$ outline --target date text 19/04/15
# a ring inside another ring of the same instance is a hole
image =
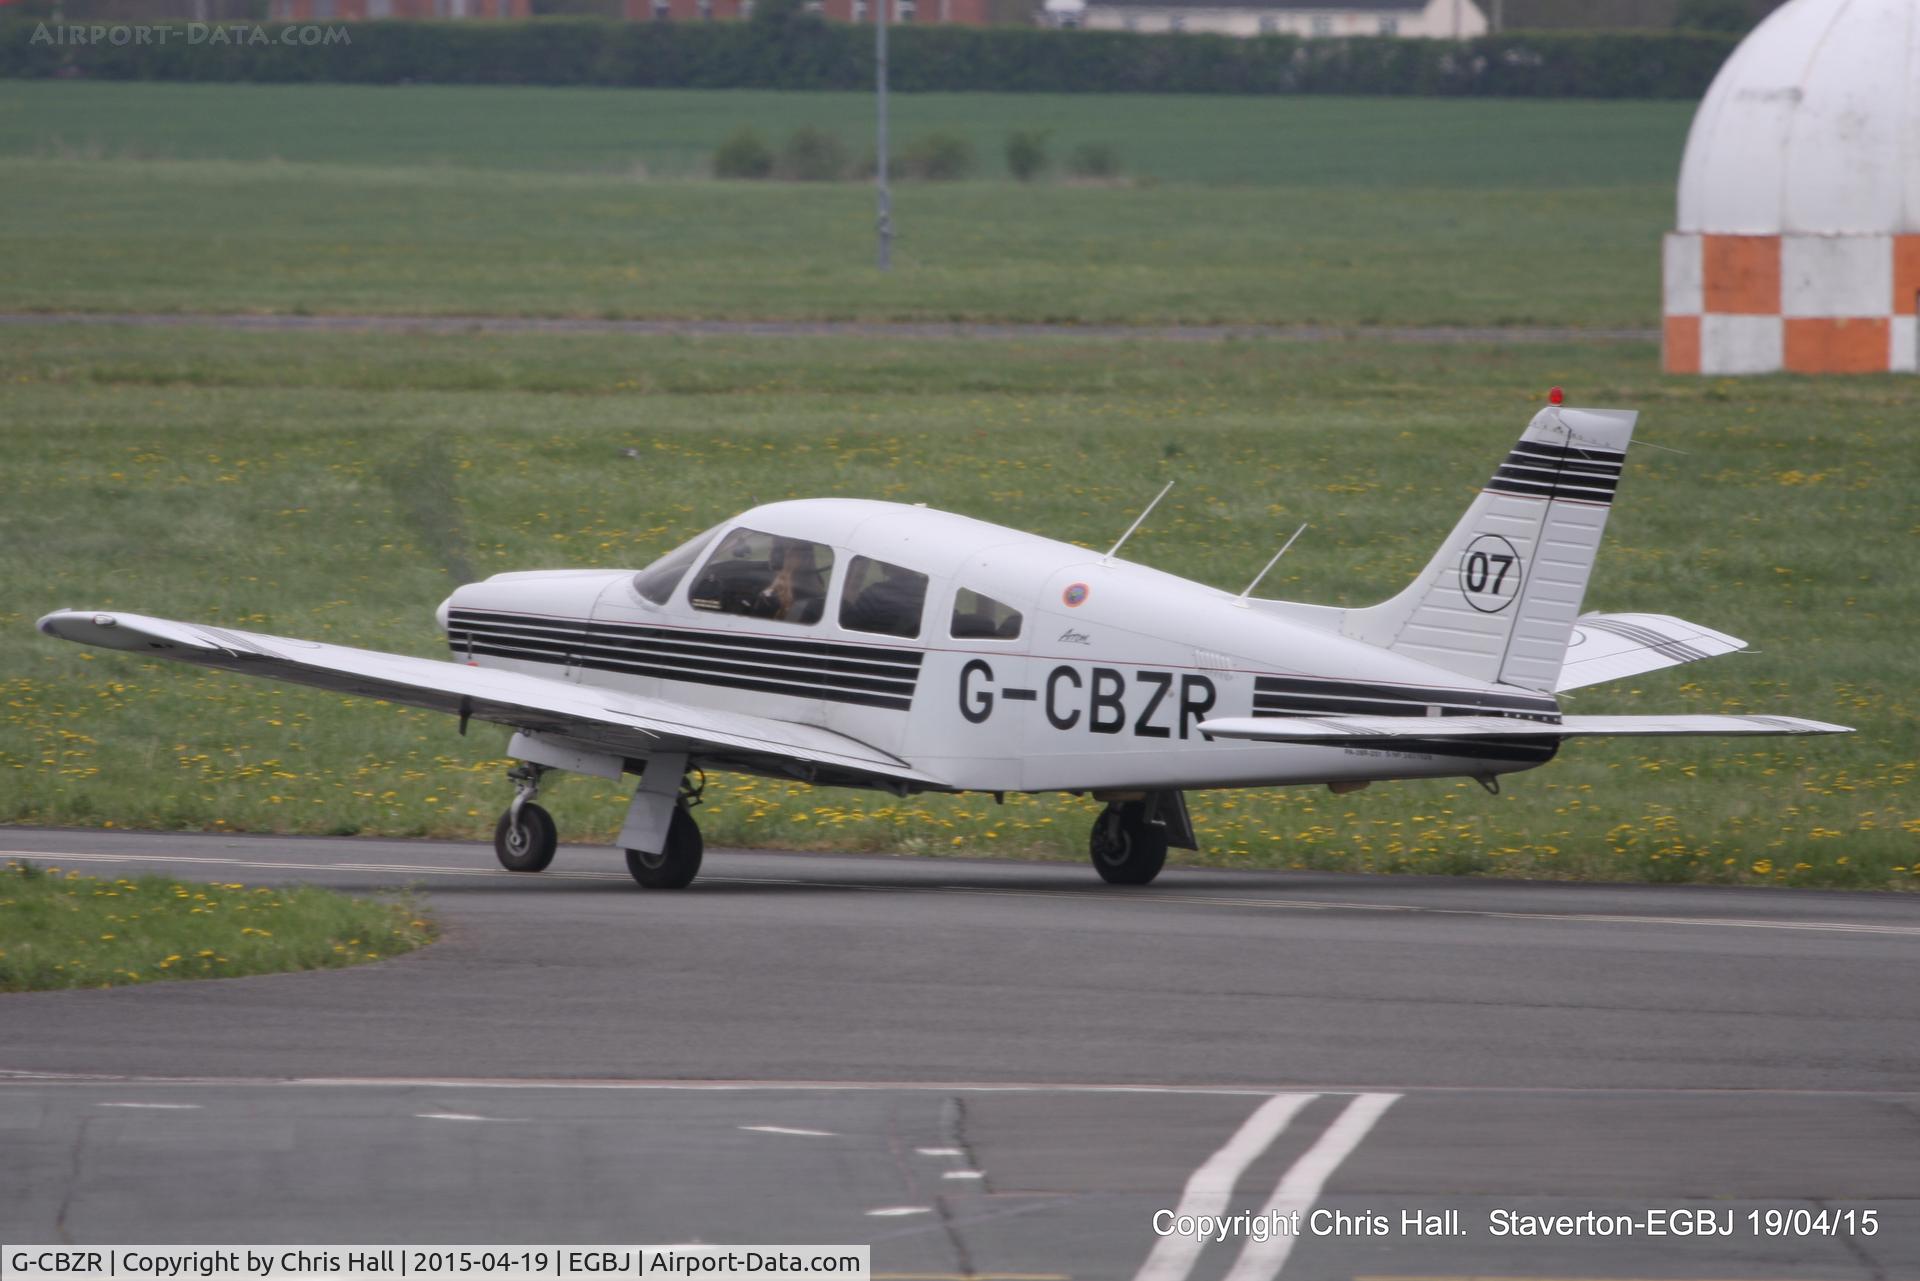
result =
[[[1489,1232],[1495,1237],[1734,1237],[1873,1236],[1879,1229],[1876,1209],[1843,1209],[1778,1208],[1742,1210],[1699,1207],[1652,1208],[1628,1213],[1538,1214],[1502,1209],[1489,1212]]]

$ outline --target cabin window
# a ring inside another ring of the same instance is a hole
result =
[[[839,615],[840,625],[845,629],[908,638],[918,637],[929,580],[927,575],[895,565],[856,555],[850,562]]]
[[[983,595],[963,588],[956,595],[950,630],[951,637],[958,639],[1018,639],[1021,630],[1022,616],[1017,610]]]
[[[799,539],[787,538],[745,528],[735,528],[724,537],[690,589],[689,600],[695,609],[803,624],[817,623],[823,614],[827,583],[834,563],[831,547]]]
[[[721,526],[713,526],[662,557],[635,575],[632,581],[634,589],[638,595],[656,605],[664,605],[689,569],[709,545]]]

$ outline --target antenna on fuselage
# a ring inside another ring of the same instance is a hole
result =
[[[1271,570],[1305,531],[1310,526],[1304,522],[1273,556],[1266,565],[1234,602],[1237,607],[1247,608],[1250,596]]]
[[[1118,551],[1147,518],[1159,503],[1174,486],[1175,482],[1170,480],[1132,523],[1105,555],[1103,561],[1110,563]]]

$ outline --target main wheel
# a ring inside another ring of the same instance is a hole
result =
[[[1168,836],[1164,827],[1145,821],[1143,805],[1136,803],[1109,806],[1094,823],[1088,845],[1094,868],[1107,883],[1121,885],[1144,885],[1150,883],[1163,868],[1168,850]]]
[[[529,802],[521,806],[516,826],[511,809],[502,813],[496,826],[494,846],[499,863],[509,871],[530,873],[544,870],[552,863],[557,847],[557,828],[549,812],[536,803]]]
[[[696,822],[685,808],[676,807],[667,832],[664,849],[660,853],[626,850],[626,862],[631,875],[642,887],[650,889],[683,889],[694,880],[700,868],[703,855],[703,839]]]

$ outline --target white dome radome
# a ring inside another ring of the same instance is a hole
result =
[[[1677,229],[1683,233],[1818,235],[1920,233],[1920,0],[1789,0],[1742,42],[1716,76],[1692,122],[1679,177]]]

